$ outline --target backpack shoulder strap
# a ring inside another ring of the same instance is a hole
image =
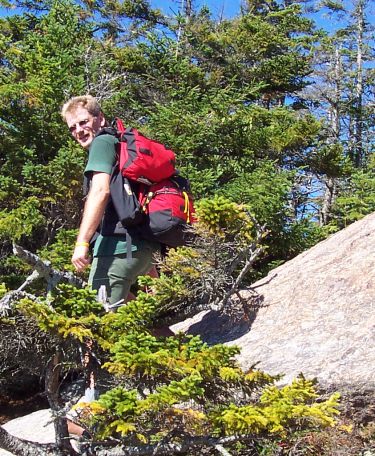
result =
[[[108,134],[113,136],[118,137],[118,132],[115,128],[111,127],[105,127],[101,129],[96,133],[95,137],[102,136],[100,135]]]
[[[113,129],[114,127],[121,136],[125,131],[126,129],[121,119],[117,118],[116,117],[112,123],[112,127]]]

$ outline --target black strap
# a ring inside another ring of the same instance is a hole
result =
[[[127,255],[127,260],[131,260],[133,258],[132,255],[132,239],[128,231],[126,231],[126,237]]]

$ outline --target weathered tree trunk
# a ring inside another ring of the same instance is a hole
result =
[[[73,285],[77,287],[83,287],[83,281],[72,273],[68,272],[62,272],[57,270],[52,267],[50,262],[42,259],[37,255],[17,245],[13,245],[13,250],[14,254],[32,266],[33,266],[34,270],[38,272],[39,276],[44,278],[47,283],[47,292],[51,291],[60,281],[64,280]]]
[[[56,445],[64,450],[68,454],[72,453],[72,448],[70,444],[66,418],[61,415],[61,408],[59,404],[59,397],[61,377],[62,367],[62,355],[59,350],[50,360],[46,369],[45,390],[50,407],[55,416],[54,422],[56,441]]]
[[[356,68],[355,104],[354,125],[354,163],[356,167],[360,167],[363,161],[364,156],[363,145],[363,70],[363,53],[364,19],[364,0],[358,0],[355,13],[356,21],[356,41],[357,45]]]
[[[320,216],[320,225],[323,226],[328,224],[332,217],[332,208],[335,200],[336,194],[336,179],[332,177],[327,177],[324,182],[325,184],[325,189],[323,201]]]
[[[330,122],[330,134],[329,143],[332,145],[340,142],[340,106],[341,86],[342,70],[340,49],[336,47],[333,65],[333,73],[334,93],[333,98],[330,104],[329,112]],[[324,193],[323,202],[320,214],[320,224],[325,225],[332,219],[332,208],[335,201],[337,185],[335,176],[327,176],[324,182],[325,186]]]
[[[63,454],[70,454],[68,453],[63,453],[53,444],[40,444],[28,441],[15,437],[8,433],[5,429],[0,426],[0,447],[18,456],[60,456]]]
[[[79,288],[84,286],[86,282],[69,272],[62,272],[57,270],[52,267],[50,262],[42,259],[37,255],[17,245],[13,245],[13,250],[14,254],[33,267],[33,272],[29,275],[25,281],[17,290],[13,290],[6,294],[0,301],[0,314],[6,314],[11,308],[13,302],[17,302],[20,298],[27,297],[35,301],[36,297],[25,292],[24,289],[31,283],[39,278],[44,278],[47,284],[47,292],[50,292],[60,281],[65,281]]]

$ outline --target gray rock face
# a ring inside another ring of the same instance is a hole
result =
[[[375,388],[375,213],[342,230],[281,266],[271,271],[268,276],[252,285],[250,289],[241,291],[250,309],[249,318],[234,318],[211,311],[202,312],[191,319],[173,326],[174,330],[184,330],[194,334],[201,334],[208,343],[226,342],[240,346],[242,350],[238,360],[245,369],[258,362],[257,367],[272,374],[281,373],[285,374],[283,381],[288,382],[302,372],[307,378],[316,377],[323,387],[355,387]]]
[[[7,430],[11,434],[17,437],[34,442],[45,443],[53,443],[55,440],[55,432],[53,422],[53,418],[50,409],[43,409],[19,418],[14,419],[3,425],[3,428]],[[14,454],[0,448],[0,456],[9,456]]]

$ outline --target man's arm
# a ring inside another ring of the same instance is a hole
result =
[[[103,172],[94,172],[91,183],[90,190],[85,203],[84,211],[77,239],[77,244],[83,243],[83,245],[76,245],[72,258],[72,262],[78,272],[84,270],[88,265],[90,261],[88,255],[89,247],[84,244],[89,243],[97,228],[101,221],[110,193],[110,175]]]

